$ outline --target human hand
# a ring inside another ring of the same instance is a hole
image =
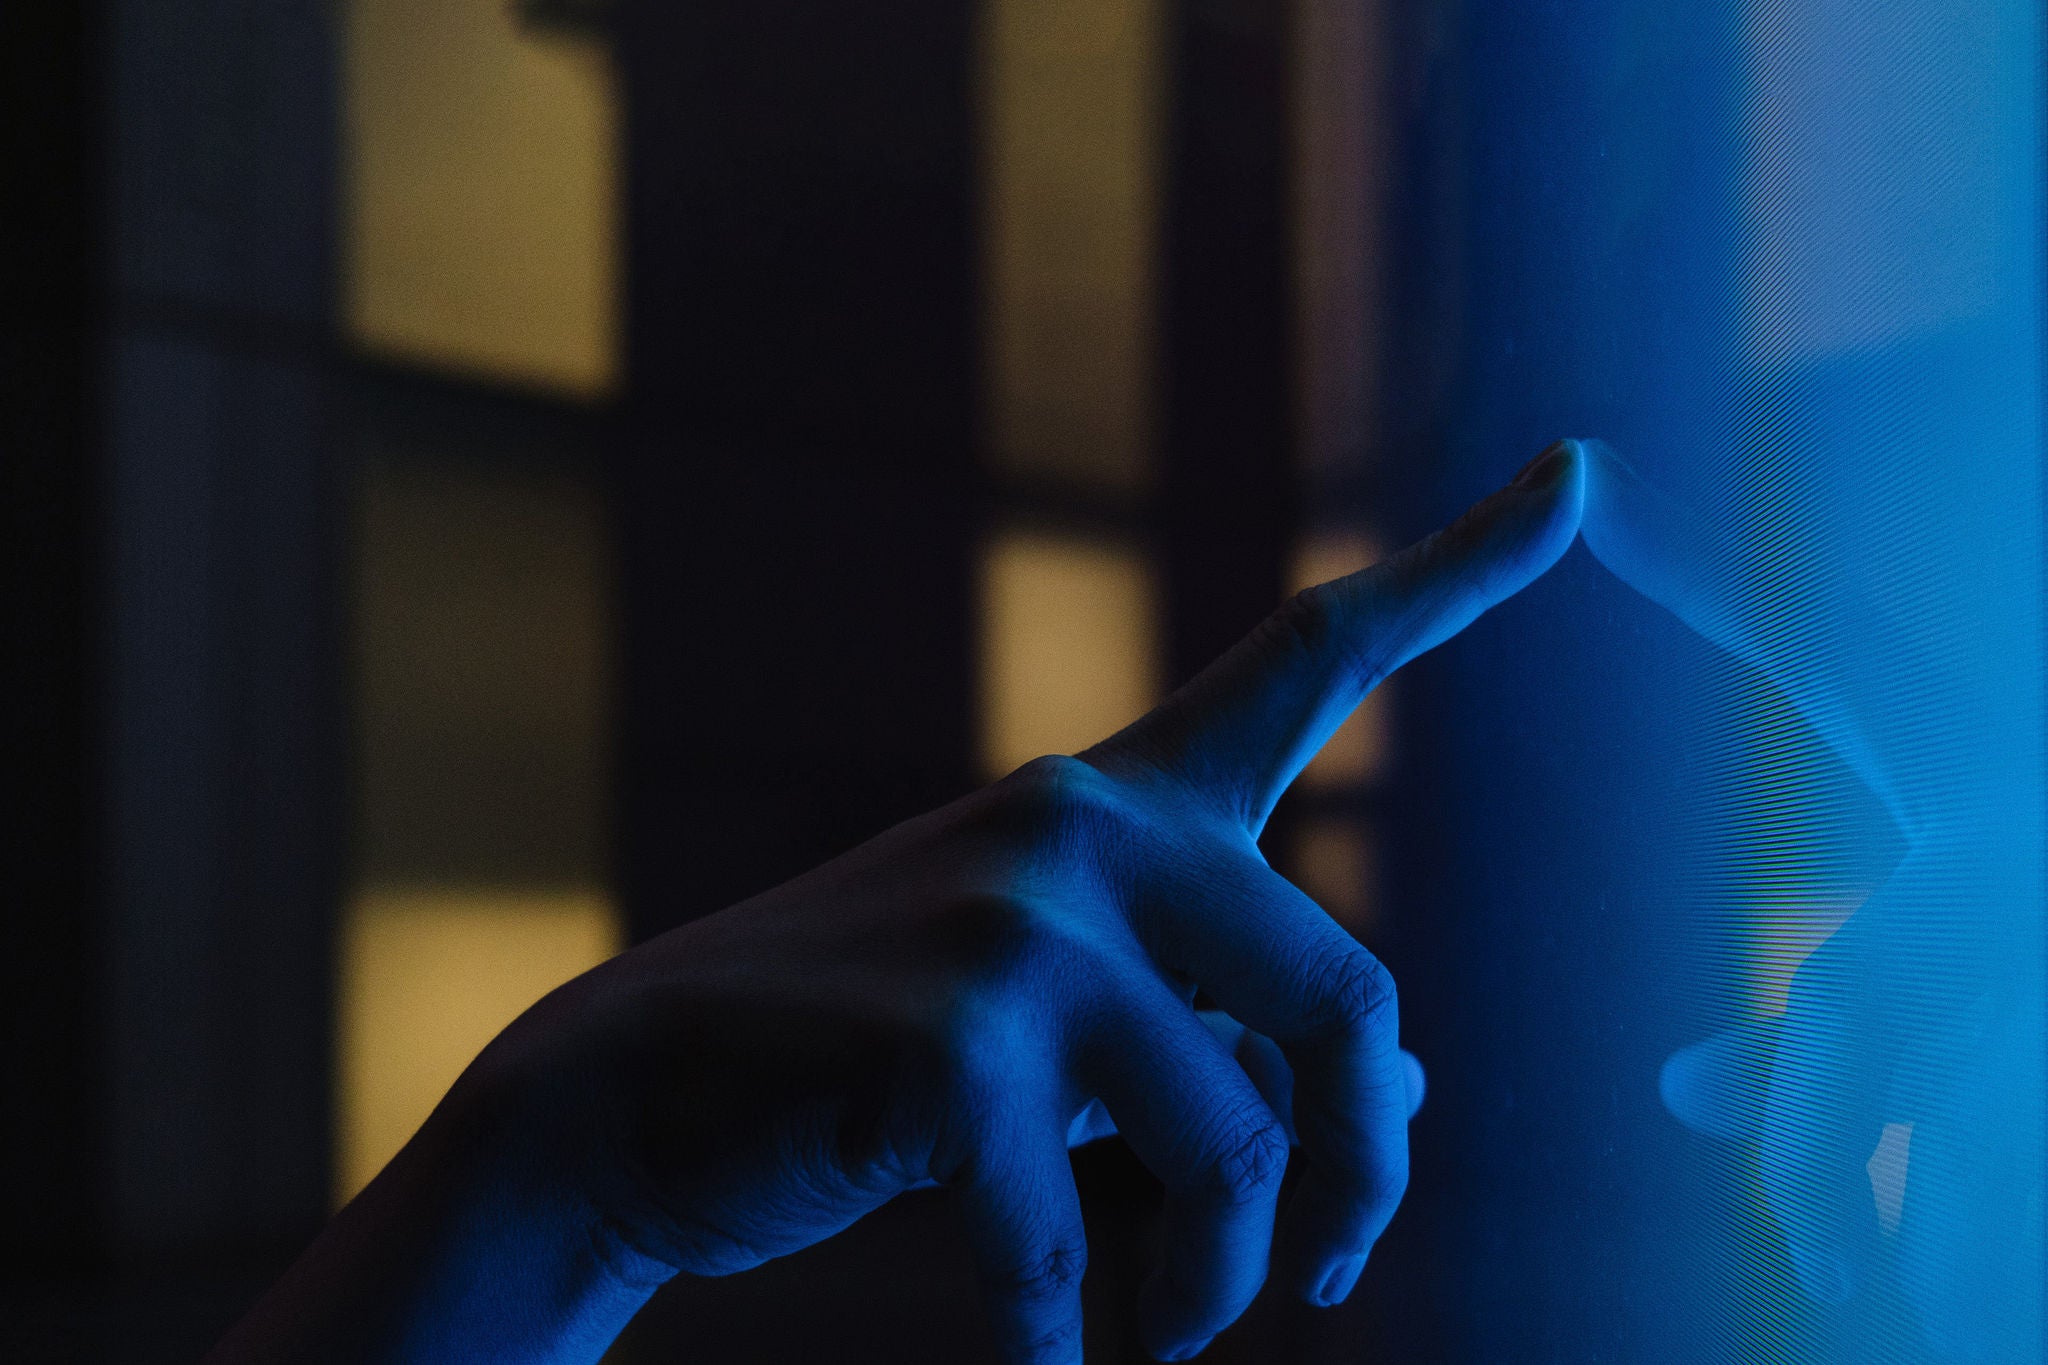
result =
[[[1382,964],[1264,861],[1255,842],[1282,791],[1373,685],[1542,573],[1576,536],[1583,485],[1578,447],[1563,442],[1448,529],[1374,568],[1305,591],[1155,711],[1077,757],[1048,757],[771,891],[654,939],[559,988],[505,1030],[464,1074],[415,1144],[429,1151],[477,1151],[494,1175],[481,1198],[557,1225],[543,1240],[598,1266],[552,1278],[512,1256],[502,1274],[539,1279],[522,1306],[521,1359],[591,1359],[656,1284],[675,1274],[730,1274],[825,1239],[908,1188],[932,1180],[954,1193],[1003,1353],[1021,1363],[1079,1360],[1085,1235],[1066,1149],[1109,1118],[1166,1189],[1165,1255],[1140,1298],[1141,1333],[1161,1359],[1189,1357],[1243,1312],[1265,1280],[1272,1249],[1287,1288],[1316,1304],[1345,1298],[1407,1183],[1406,1130],[1420,1076],[1399,1050],[1395,988]],[[1198,989],[1254,1033],[1239,1056],[1280,1055],[1259,1084],[1190,1005]],[[386,1335],[413,1344],[459,1337],[461,1312],[437,1306]],[[470,1216],[474,1244],[440,1259],[491,1261],[498,1220]],[[1277,1208],[1292,1127],[1305,1171],[1284,1217]],[[443,1271],[445,1304],[490,1272]]]

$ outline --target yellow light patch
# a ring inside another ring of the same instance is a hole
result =
[[[618,207],[617,96],[607,53],[592,41],[522,30],[510,0],[350,0],[346,7],[343,87],[344,309],[347,330],[366,348],[451,369],[593,398],[613,388],[617,375]]]
[[[1156,308],[1154,287],[1160,164],[1161,15],[1156,0],[994,0],[984,29],[984,226],[991,449],[1000,467],[1116,491],[1136,491],[1148,477]]]
[[[338,1016],[337,1204],[353,1196],[406,1142],[464,1068],[493,1036],[548,991],[618,952],[622,935],[608,900],[594,891],[533,892],[520,890],[376,888],[360,893],[345,915],[340,950]]]
[[[1010,531],[994,536],[985,551],[983,569],[982,752],[987,772],[998,776],[1043,753],[1073,753],[1111,734],[1147,710],[1158,697],[1158,592],[1145,557],[1134,547],[1108,541]]]

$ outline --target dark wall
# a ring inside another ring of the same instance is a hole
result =
[[[100,297],[94,265],[100,235],[98,10],[80,6],[12,6],[0,21],[0,156],[12,188],[0,208],[0,316],[0,510],[0,627],[7,646],[0,653],[0,762],[10,777],[10,829],[0,844],[0,884],[8,888],[10,950],[0,954],[0,1004],[9,1043],[0,1057],[0,1088],[9,1110],[0,1157],[0,1221],[10,1275],[31,1261],[77,1262],[90,1251],[96,1230],[100,1097],[76,1082],[93,1059],[96,935],[86,907],[97,903],[93,858],[97,790],[84,762],[97,712],[88,681],[96,615],[91,513],[98,495],[92,451],[97,429],[95,348]]]
[[[628,108],[629,396],[614,478],[623,568],[620,884],[636,938],[759,891],[968,786],[973,776],[970,631],[978,499],[974,471],[977,364],[969,6],[932,0],[878,11],[784,3],[626,6],[620,42]]]
[[[327,1204],[329,946],[342,842],[337,577],[341,516],[326,451],[333,194],[331,33],[327,6],[302,0],[288,5],[115,6],[110,14],[107,172],[109,312],[104,352],[105,628],[97,661],[105,675],[107,1010],[104,1046],[113,1163],[111,1237],[125,1253],[289,1239],[318,1224]]]
[[[339,518],[325,442],[333,168],[329,7],[310,0],[280,4],[15,6],[6,15],[8,238],[4,374],[7,755],[16,790],[5,873],[13,947],[1,956],[9,1026],[4,1233],[9,1255],[8,1315],[28,1358],[191,1359],[327,1212],[330,940],[343,837],[336,578]]]

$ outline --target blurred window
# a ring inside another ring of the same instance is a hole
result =
[[[380,425],[360,434],[353,613],[358,855],[354,889],[343,913],[338,1001],[337,1198],[347,1199],[398,1150],[485,1041],[548,990],[618,951],[621,933],[604,874],[610,582],[599,497],[587,474],[566,461],[551,467],[487,424],[472,434],[476,449],[454,452],[388,402],[375,405]]]
[[[343,169],[343,305],[345,326],[359,344],[380,355],[586,398],[608,393],[618,375],[617,112],[613,77],[605,45],[558,23],[524,23],[510,0],[349,0],[345,7]]]
[[[589,884],[601,869],[610,584],[599,495],[586,475],[573,469],[529,469],[419,451],[371,449],[358,465],[354,623],[359,862],[364,877],[380,882]]]
[[[1142,529],[1154,491],[1159,287],[1170,14],[1151,0],[994,0],[986,16],[983,89],[989,434],[999,516],[983,556],[983,761],[992,776],[1042,753],[1075,751],[1110,733],[1155,701],[1165,685],[1161,593]],[[1371,420],[1374,182],[1358,168],[1381,158],[1368,102],[1358,97],[1378,59],[1378,18],[1355,6],[1316,1],[1294,23],[1293,198],[1300,470],[1322,512],[1342,518],[1359,502]],[[1354,931],[1366,923],[1375,894],[1374,832],[1367,811],[1390,754],[1388,694],[1380,690],[1341,728],[1305,772],[1278,834],[1276,860]],[[1379,548],[1361,531],[1316,532],[1298,548],[1290,590],[1343,575],[1378,559]],[[1037,508],[1010,506],[1026,488],[1102,531],[1090,536],[1022,530]]]
[[[1128,495],[1142,491],[1149,474],[1155,319],[1154,272],[1160,165],[1161,12],[1153,0],[993,0],[987,16],[984,61],[985,255],[991,451],[1001,471]]]
[[[339,1059],[340,1127],[337,1136],[337,1204],[366,1184],[411,1135],[471,1059],[497,1032],[552,987],[619,951],[617,925],[609,903],[590,890],[536,892],[508,889],[371,887],[361,890],[347,910],[340,953],[339,1024],[346,1043]]]
[[[1158,699],[1162,667],[1160,586],[1140,529],[1152,466],[1164,13],[1152,0],[992,0],[984,14],[980,75],[987,428],[995,512],[981,558],[981,757],[985,774],[996,777],[1043,753],[1073,753],[1119,729]],[[1051,490],[1054,525],[1085,524],[1090,531],[1046,530],[1037,500]]]
[[[1073,753],[1112,733],[1147,710],[1158,697],[1158,593],[1147,559],[1135,546],[1110,539],[1016,530],[999,532],[988,545],[983,563],[983,767],[993,777],[1046,753]]]
[[[1372,94],[1386,88],[1382,30],[1390,7],[1349,0],[1304,0],[1294,9],[1292,46],[1293,180],[1298,422],[1303,464],[1312,479],[1341,481],[1356,476],[1369,451],[1380,361],[1377,351],[1382,292],[1375,264],[1385,259],[1381,198],[1388,180],[1387,119],[1374,117]]]
[[[1386,120],[1374,116],[1374,92],[1384,90],[1385,7],[1334,0],[1306,0],[1293,11],[1291,58],[1296,407],[1301,474],[1319,525],[1296,545],[1287,575],[1290,592],[1345,576],[1384,556],[1367,514],[1378,502],[1373,445],[1384,301],[1376,264],[1385,258],[1380,197],[1387,179]],[[1302,772],[1288,798],[1288,821],[1273,855],[1277,866],[1346,928],[1369,943],[1386,929],[1379,895],[1382,795],[1390,764],[1399,679],[1375,688]]]
[[[340,935],[336,1076],[337,1197],[348,1198],[400,1147],[483,1043],[541,994],[618,950],[622,935],[606,871],[611,593],[596,433],[619,372],[618,109],[600,5],[570,0],[347,0],[344,11],[341,291],[344,333],[363,357],[350,397],[354,501],[352,607],[356,862]]]

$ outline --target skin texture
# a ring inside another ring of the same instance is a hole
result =
[[[1310,1303],[1340,1302],[1393,1214],[1407,1181],[1406,1121],[1420,1097],[1420,1069],[1399,1050],[1396,988],[1379,961],[1265,863],[1254,842],[1284,787],[1375,684],[1544,572],[1577,535],[1584,490],[1584,452],[1561,441],[1453,526],[1372,569],[1305,591],[1154,712],[1077,757],[1048,757],[763,895],[654,939],[561,987],[484,1050],[417,1135],[210,1358],[218,1365],[292,1360],[593,1361],[658,1285],[675,1274],[728,1275],[827,1238],[904,1190],[931,1181],[950,1187],[978,1262],[991,1328],[1010,1360],[1079,1361],[1085,1241],[1067,1146],[1114,1125],[1167,1188],[1165,1256],[1139,1304],[1145,1341],[1161,1359],[1187,1358],[1238,1317],[1272,1271]],[[1277,1207],[1292,1137],[1304,1175],[1288,1209]],[[1230,1014],[1207,1025],[1190,1005],[1197,988]]]

